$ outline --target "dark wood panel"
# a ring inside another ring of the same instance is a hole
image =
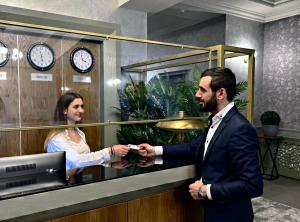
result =
[[[20,155],[20,141],[19,136],[20,138],[20,133],[18,132],[0,132],[0,157],[15,156]]]
[[[23,132],[22,133],[22,155],[39,153],[43,153],[47,151],[45,150],[44,149],[44,143],[47,136],[50,131],[51,130],[31,130]]]
[[[121,204],[117,204],[85,212],[69,216],[64,217],[57,219],[53,219],[52,222],[127,222],[127,203],[119,203]]]
[[[95,42],[82,41],[70,39],[63,39],[63,58],[64,70],[63,74],[64,84],[65,89],[74,90],[78,92],[83,96],[84,100],[85,111],[84,116],[83,122],[89,123],[94,122],[99,122],[100,116],[100,86],[99,82],[100,70],[100,45]],[[82,74],[75,71],[72,67],[70,63],[70,55],[73,50],[78,47],[86,47],[93,53],[94,57],[94,64],[93,68],[90,72]],[[86,135],[87,142],[89,145],[91,150],[94,151],[99,150],[101,142],[100,141],[100,127],[86,127],[83,129]],[[73,75],[78,75],[91,78],[91,83],[75,82],[73,80]]]
[[[21,99],[20,97],[21,117],[22,125],[41,125],[46,124],[53,119],[53,115],[56,103],[61,91],[62,74],[61,53],[61,42],[59,38],[48,36],[19,35],[19,42],[20,50],[24,53],[24,58],[20,62],[20,91]],[[49,71],[39,71],[32,68],[27,59],[27,52],[31,45],[38,42],[45,42],[54,49],[56,60],[55,64]],[[43,146],[47,133],[48,132],[36,130],[37,131],[30,131],[22,132],[22,154],[28,154],[44,152]],[[53,80],[51,81],[31,81],[31,73],[52,74]]]
[[[190,196],[186,189],[178,189],[178,190],[166,192],[146,197],[140,199],[134,200],[128,202],[128,222],[154,222],[152,221],[161,222],[169,221],[176,222],[185,222],[187,221],[191,222],[195,221],[199,222],[203,221],[203,213],[201,205],[199,201],[194,201]]]
[[[16,35],[7,33],[0,32],[0,40],[9,48],[10,58],[7,64],[0,68],[0,72],[6,72],[6,80],[0,80],[0,127],[13,127],[18,126],[19,122],[18,103],[19,105],[18,96],[18,84],[17,61],[16,59],[12,59],[13,49],[17,49],[17,39]],[[0,132],[0,157],[19,155],[20,151],[20,139],[19,132]]]

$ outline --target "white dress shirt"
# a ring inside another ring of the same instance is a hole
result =
[[[56,135],[49,140],[47,147],[47,152],[51,152],[66,151],[66,170],[88,166],[101,164],[111,159],[110,153],[108,148],[105,148],[99,151],[91,152],[89,147],[86,141],[85,135],[80,129],[76,128],[77,131],[81,139],[79,143],[72,141],[71,140],[68,134],[68,131],[66,130]]]
[[[204,146],[204,149],[203,160],[206,154],[207,150],[207,149],[213,136],[223,119],[229,111],[234,105],[234,102],[230,102],[230,103],[215,115],[214,115],[212,119],[212,123],[209,129],[207,134],[206,139]],[[210,193],[211,185],[212,184],[207,184],[207,195],[208,199],[212,200],[211,191]],[[202,177],[200,180],[202,181]]]

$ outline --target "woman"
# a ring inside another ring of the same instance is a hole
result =
[[[117,145],[94,152],[91,152],[89,147],[86,141],[85,134],[79,128],[75,127],[71,127],[66,129],[56,129],[51,131],[47,137],[44,146],[48,153],[49,152],[66,151],[66,169],[68,170],[92,165],[101,164],[106,161],[110,160],[112,155],[121,156],[125,156],[129,149],[127,145]],[[84,111],[84,106],[83,99],[81,95],[75,92],[68,91],[61,96],[58,101],[56,107],[54,117],[54,122],[64,122],[69,125],[73,125],[80,122],[82,119]]]

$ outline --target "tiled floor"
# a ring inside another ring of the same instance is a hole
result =
[[[254,222],[300,222],[300,210],[296,208],[280,203],[261,197],[260,197],[252,199],[253,210],[254,212]]]
[[[281,203],[300,209],[300,180],[293,179],[281,176],[278,179],[270,181],[268,180],[264,180],[264,192],[263,197]]]

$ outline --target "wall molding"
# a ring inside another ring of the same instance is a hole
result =
[[[90,32],[94,32],[104,34],[110,34],[114,33],[114,35],[120,35],[120,25],[118,24],[89,19],[52,13],[33,10],[2,5],[0,3],[0,19],[5,20],[25,23],[39,25],[55,27],[66,29],[70,29]],[[0,27],[5,27],[2,23]]]
[[[243,18],[260,22],[264,22],[266,21],[266,17],[262,14],[260,13],[256,13],[252,11],[243,9],[239,7],[237,7],[224,3],[220,4],[220,5],[202,2],[201,1],[201,5],[197,3],[191,2],[189,2],[188,5],[195,7],[200,11],[200,9],[206,11],[210,12],[227,14]]]
[[[215,4],[217,3],[211,3],[201,2],[201,4],[193,1],[189,1],[189,2],[185,4],[195,7],[197,7],[197,10],[202,10],[217,13],[221,13],[239,17],[259,22],[265,23],[285,18],[293,16],[298,15],[300,14],[300,10],[299,9],[293,10],[286,12],[278,12],[275,14],[267,14],[257,13],[252,10],[248,10],[243,8],[237,7],[231,4],[227,4],[223,2],[221,3]]]
[[[300,141],[300,130],[291,129],[281,128],[279,130],[279,136],[281,136],[285,138],[294,139]]]
[[[295,16],[300,14],[300,10],[298,9],[299,10],[294,10],[284,13],[277,15],[270,16],[266,17],[265,21],[266,23],[268,22],[275,21],[281,19],[283,19],[289,17]]]
[[[279,128],[278,136],[281,136],[285,138],[286,139],[290,139],[300,142],[300,130],[291,129],[283,128]],[[259,135],[262,135],[262,127],[256,127],[256,129]]]

